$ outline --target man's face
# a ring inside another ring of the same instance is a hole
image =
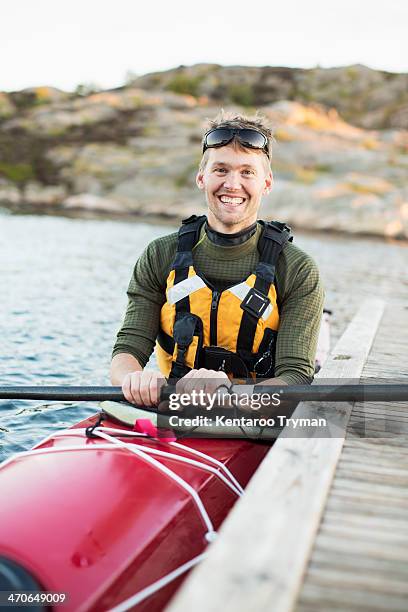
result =
[[[262,196],[270,191],[273,180],[271,171],[267,166],[264,153],[247,149],[243,150],[232,145],[209,149],[209,157],[204,171],[197,174],[196,181],[199,188],[205,191],[208,208],[208,221],[211,228],[222,233],[236,233],[255,223]]]

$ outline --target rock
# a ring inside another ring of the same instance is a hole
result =
[[[362,127],[379,129],[390,127],[408,129],[408,118],[406,110],[408,103],[408,75],[374,70],[362,65],[357,65],[324,69],[320,68],[306,69],[279,67],[220,66],[215,64],[198,64],[193,66],[183,66],[158,73],[153,73],[136,78],[132,84],[147,90],[164,91],[169,90],[180,93],[193,95],[197,99],[201,96],[206,96],[210,102],[225,105],[237,104],[249,107],[266,106],[283,99],[296,101],[308,105],[312,103],[335,109],[346,121]]]
[[[44,186],[35,182],[29,182],[25,187],[23,191],[23,199],[25,204],[37,206],[59,206],[67,195],[66,189],[62,186]]]
[[[135,175],[143,164],[140,158],[131,147],[126,147],[110,143],[94,143],[79,147],[58,147],[49,151],[47,156],[50,161],[60,167],[60,176],[63,181],[69,183],[74,194],[86,192],[101,196],[122,182]]]
[[[3,179],[0,179],[0,204],[13,206],[22,203],[22,196],[20,190],[12,183]]]
[[[60,102],[70,99],[73,95],[56,88],[45,86],[40,86],[38,87],[26,88],[22,90],[10,93],[9,96],[13,103],[18,109],[23,110],[41,105]]]
[[[115,200],[101,197],[88,193],[83,193],[69,197],[62,202],[62,207],[66,209],[73,209],[102,212],[107,213],[121,213],[125,212],[122,205]]]
[[[131,86],[84,95],[49,95],[46,103],[28,105],[20,112],[16,99],[7,94],[0,99],[15,105],[15,113],[1,120],[0,141],[0,195],[14,210],[26,206],[97,211],[115,214],[122,212],[154,217],[161,216],[178,221],[192,212],[205,210],[204,199],[194,183],[201,156],[201,140],[207,117],[213,117],[219,112],[220,100],[234,99],[234,111],[247,94],[266,99],[266,105],[259,110],[277,127],[272,164],[276,182],[271,197],[265,200],[264,211],[268,217],[285,219],[297,226],[312,229],[407,236],[406,181],[408,166],[408,132],[402,129],[370,130],[362,128],[363,118],[370,116],[370,125],[375,125],[372,113],[389,112],[389,93],[384,80],[398,100],[397,109],[404,109],[403,75],[389,75],[364,68],[301,71],[284,68],[261,68],[223,67],[203,64],[198,67],[185,67],[137,79]],[[361,126],[349,124],[338,109],[324,106],[324,100],[336,99],[343,86],[356,92],[356,112]],[[312,103],[301,102],[306,96],[306,85],[310,88]],[[371,97],[364,88],[368,85],[374,89]],[[362,111],[359,96],[368,103]],[[293,99],[279,99],[282,92]],[[243,91],[234,90],[238,83]]]
[[[271,194],[265,201],[262,212],[266,219],[283,219],[295,228],[314,230],[326,230],[356,234],[363,234],[408,239],[408,207],[407,200],[396,190],[387,192],[385,196],[374,193],[365,193],[357,194],[343,185],[328,192],[323,192],[312,187],[298,187],[288,182],[281,182],[276,184]]]
[[[17,110],[15,106],[10,98],[6,93],[0,92],[0,120],[11,117]]]

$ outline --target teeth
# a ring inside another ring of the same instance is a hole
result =
[[[223,203],[240,204],[244,201],[244,198],[236,197],[220,196],[220,198]]]

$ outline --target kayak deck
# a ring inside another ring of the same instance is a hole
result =
[[[0,487],[4,496],[0,513],[0,554],[21,564],[33,574],[45,590],[68,593],[67,602],[58,606],[58,610],[75,611],[108,610],[203,552],[207,545],[206,534],[208,530],[192,496],[176,482],[142,457],[100,438],[87,438],[83,429],[96,423],[96,416],[79,423],[69,430],[51,436],[34,448],[34,452],[22,453],[0,470]],[[271,445],[244,440],[182,439],[179,447],[141,436],[125,440],[130,446],[171,453],[169,457],[155,455],[154,459],[184,481],[198,494],[216,531],[238,497],[221,479],[218,473],[211,473],[191,464],[180,462],[177,457],[192,457],[188,448],[209,455],[226,466],[244,488]],[[138,605],[137,610],[161,610],[166,604],[185,576],[181,576]],[[129,428],[106,419],[101,428],[102,432],[111,428],[127,432]]]

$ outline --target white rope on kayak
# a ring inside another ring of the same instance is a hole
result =
[[[240,491],[241,495],[244,493],[244,489],[233,475],[229,469],[220,461],[202,452],[195,449],[190,448],[176,442],[170,442],[169,444],[174,447],[184,450],[190,453],[203,458],[216,465],[223,471],[234,484],[239,491]]]
[[[164,457],[182,463],[186,463],[194,467],[197,467],[203,470],[211,473],[218,477],[229,488],[239,497],[243,495],[234,484],[215,468],[206,464],[193,459],[172,453],[157,449],[138,444],[133,443],[129,449],[133,448],[137,448],[147,453]],[[93,432],[94,435],[102,434],[109,428],[96,428]],[[102,435],[102,439],[110,440],[111,436],[107,435]]]
[[[237,494],[242,495],[245,491],[228,468],[220,461],[207,454],[179,443],[175,442],[164,441],[159,438],[154,440],[166,445],[173,447],[202,458],[215,465],[222,470],[234,485],[238,491]],[[101,428],[96,428],[109,433],[115,433],[119,435],[123,435],[124,430],[115,428],[103,427]],[[125,431],[125,435],[131,437],[147,437],[147,439],[151,439],[147,434],[130,431]],[[171,456],[177,459],[181,455]],[[221,476],[217,471],[216,473]]]
[[[162,444],[177,448],[183,451],[200,457],[217,466],[230,480],[235,486],[238,491],[237,494],[241,495],[245,492],[243,488],[228,468],[222,462],[207,454],[180,443],[165,441],[159,438],[154,440]],[[103,431],[116,434],[125,437],[139,437],[147,439],[151,439],[148,435],[144,433],[115,428],[103,427]],[[45,444],[57,436],[74,436],[78,434],[82,434],[87,430],[84,428],[69,429],[57,431],[52,434],[39,443],[39,445]],[[175,458],[180,456],[178,454]]]
[[[244,492],[240,485],[236,486],[234,482],[237,482],[227,468],[227,471],[232,481],[231,483],[224,475],[211,466],[189,458],[144,446],[132,444],[132,448],[137,448],[144,452],[169,458],[169,459],[188,464],[213,474],[218,478],[240,498]],[[48,447],[35,449],[18,453],[4,461],[0,466],[0,469],[15,460],[29,456],[76,450],[84,450],[101,449],[108,450],[112,448],[110,444],[104,445],[98,445],[94,444],[89,446],[73,445],[66,447]],[[49,439],[62,436],[66,436],[75,437],[78,433],[74,433],[86,431],[78,428],[74,431],[70,430],[62,430],[49,437]],[[103,428],[102,431],[111,431],[121,433],[123,431],[110,428]],[[144,434],[138,434],[136,436],[150,439]],[[176,445],[183,449],[188,448],[181,445]],[[99,428],[95,428],[94,433],[99,431]],[[113,442],[109,435],[108,441]],[[131,450],[131,447],[122,447]],[[47,437],[42,443],[48,441]],[[206,457],[205,453],[199,453]],[[134,432],[129,432],[130,436]]]
[[[183,574],[199,563],[205,558],[207,553],[202,553],[184,564],[180,566],[176,569],[124,601],[113,608],[110,609],[106,612],[125,612],[140,603]]]
[[[51,454],[61,452],[84,450],[90,450],[97,449],[112,450],[112,444],[101,444],[99,445],[92,445],[88,446],[80,445],[72,445],[68,447],[52,447],[29,450],[30,451],[23,451],[14,455],[10,457],[0,464],[0,470],[13,462],[26,457],[47,454]]]
[[[166,441],[160,438],[156,438],[153,440],[162,444],[177,448],[183,451],[197,456],[202,458],[215,465],[225,473],[241,494],[245,493],[243,488],[228,468],[222,462],[207,454],[182,444],[175,442]],[[153,439],[144,433],[103,426],[103,431],[118,434],[119,436],[138,437],[143,437],[149,439]],[[86,430],[77,428],[77,431],[84,431]],[[70,432],[70,429],[65,431]]]
[[[209,516],[200,497],[194,488],[182,478],[172,470],[152,457],[143,450],[135,447],[138,445],[131,445],[118,439],[103,433],[94,429],[93,433],[110,442],[116,446],[126,449],[135,454],[158,469],[172,479],[189,493],[196,505],[207,528],[207,533],[205,537],[212,538],[215,531],[213,525]]]

